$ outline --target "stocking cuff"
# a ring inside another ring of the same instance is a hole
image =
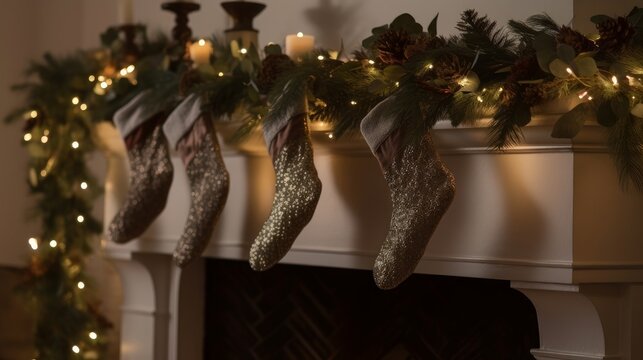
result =
[[[392,114],[388,113],[389,108],[395,100],[394,97],[388,97],[375,106],[361,121],[360,128],[362,134],[371,150],[374,154],[380,146],[392,133],[396,129],[395,118]]]
[[[137,128],[155,115],[160,111],[159,107],[148,103],[147,98],[150,94],[150,90],[145,90],[136,96],[114,114],[114,122],[122,137],[125,138]]]
[[[302,93],[301,99],[287,110],[285,115],[279,118],[268,116],[265,120],[263,126],[264,138],[266,146],[270,147],[278,133],[286,127],[286,126],[296,115],[307,114],[307,103],[306,96]]]
[[[193,94],[183,100],[168,117],[168,119],[163,126],[163,131],[171,148],[176,148],[179,141],[192,127],[196,121],[202,114],[202,102],[200,96]]]

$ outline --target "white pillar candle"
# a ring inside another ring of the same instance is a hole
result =
[[[213,51],[212,43],[203,39],[196,42],[191,44],[189,48],[191,61],[192,60],[196,66],[210,63],[210,57]]]
[[[118,6],[118,20],[120,24],[133,24],[133,0],[119,0],[117,4]]]
[[[300,32],[296,34],[287,35],[285,41],[285,53],[293,59],[297,59],[306,53],[312,51],[314,47],[314,37],[310,35],[305,35]]]

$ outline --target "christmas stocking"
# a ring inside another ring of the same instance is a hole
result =
[[[165,119],[161,112],[146,103],[147,92],[142,92],[114,114],[114,121],[124,139],[129,158],[130,168],[129,188],[126,200],[112,221],[107,231],[107,239],[119,243],[125,243],[141,235],[162,211],[165,206],[173,176],[173,170],[165,138],[162,133],[162,125]]]
[[[436,153],[430,134],[426,134],[419,143],[406,143],[403,138],[402,130],[396,126],[396,121],[387,112],[394,99],[388,98],[376,106],[361,122],[361,131],[371,150],[379,162],[390,191],[392,202],[392,214],[387,236],[377,256],[374,266],[374,278],[377,286],[383,289],[393,289],[411,275],[424,253],[426,247],[435,229],[454,198],[455,190],[454,177]]]
[[[174,110],[163,127],[165,133],[171,146],[175,147],[182,158],[190,184],[190,205],[189,212],[182,236],[173,254],[174,262],[180,267],[185,267],[195,256],[200,256],[211,238],[214,227],[222,211],[228,196],[229,184],[229,176],[222,158],[214,126],[209,116],[203,113],[201,109],[201,98],[196,95],[190,95]]]
[[[259,271],[267,270],[284,257],[299,234],[312,218],[321,193],[321,184],[313,160],[313,153],[307,126],[307,119],[306,100],[303,94],[301,102],[289,111],[288,115],[281,118],[266,118],[264,125],[264,138],[269,150],[276,176],[276,190],[270,214],[252,245],[250,252],[250,264],[253,269]]]

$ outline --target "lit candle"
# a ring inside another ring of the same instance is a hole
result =
[[[301,31],[295,35],[294,34],[286,36],[285,45],[285,54],[292,58],[296,59],[300,57],[304,54],[313,50],[314,46],[314,37],[310,35],[304,35]]]
[[[213,51],[212,43],[201,38],[200,40],[190,45],[189,49],[190,53],[190,57],[192,61],[193,61],[195,65],[202,65],[210,63],[210,57]]]
[[[118,0],[118,19],[121,24],[133,24],[133,0]]]

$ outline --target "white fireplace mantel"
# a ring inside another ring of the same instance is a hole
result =
[[[596,124],[588,124],[573,141],[549,137],[557,115],[537,116],[524,130],[524,141],[505,151],[491,151],[486,147],[488,130],[479,125],[456,129],[441,121],[433,132],[441,155],[455,175],[457,183],[456,199],[435,233],[418,268],[418,273],[510,280],[513,288],[528,296],[537,311],[541,347],[531,351],[537,359],[617,359],[628,360],[643,359],[643,241],[643,194],[620,188],[614,166],[605,146],[605,130]],[[113,260],[121,274],[123,289],[121,359],[202,359],[203,263],[199,260],[182,272],[171,265],[171,254],[182,232],[189,205],[189,185],[179,157],[173,157],[174,179],[166,210],[142,237],[124,246],[103,242],[103,255]],[[332,141],[320,127],[313,135],[316,165],[324,187],[315,215],[282,262],[293,264],[370,269],[387,230],[390,213],[389,194],[376,161],[359,136]],[[223,145],[224,159],[232,180],[226,207],[204,256],[228,259],[247,259],[249,246],[269,212],[274,190],[274,174],[261,137],[257,133],[241,145]],[[105,136],[109,149],[109,167],[106,183],[106,225],[121,204],[127,191],[127,159],[119,136],[114,130]]]

